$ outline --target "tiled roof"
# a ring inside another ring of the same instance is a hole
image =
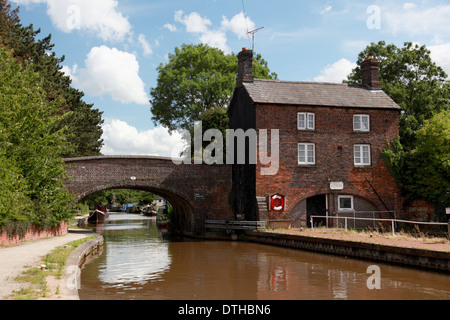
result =
[[[254,103],[280,104],[293,105],[328,106],[345,107],[372,108],[395,109],[401,109],[386,93],[380,90],[370,90],[360,85],[354,85],[334,83],[306,82],[297,82],[270,80],[255,79],[253,83],[244,83],[244,85]]]

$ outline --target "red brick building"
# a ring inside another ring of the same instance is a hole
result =
[[[265,220],[273,225],[282,223],[296,227],[309,225],[309,216],[314,215],[328,216],[343,215],[379,217],[394,214],[400,207],[400,193],[381,156],[381,150],[386,147],[386,142],[395,139],[398,134],[398,123],[400,107],[382,91],[378,77],[379,72],[378,61],[370,57],[361,65],[363,85],[308,82],[296,82],[254,79],[252,75],[253,54],[251,50],[243,50],[239,55],[239,69],[236,88],[229,107],[230,129],[257,129],[279,130],[279,169],[277,175],[261,175],[261,163],[233,164],[233,190],[234,208],[238,219]],[[322,223],[331,223],[332,219],[323,219]]]

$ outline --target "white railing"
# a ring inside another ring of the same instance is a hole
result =
[[[314,225],[313,220],[314,218],[327,219],[337,219],[339,223],[339,219],[344,219],[345,221],[345,231],[349,230],[348,229],[348,219],[357,220],[376,221],[389,222],[391,223],[392,233],[394,237],[395,235],[395,226],[397,222],[414,224],[416,225],[420,224],[427,225],[438,225],[447,226],[448,224],[449,223],[429,222],[423,222],[404,220],[394,219],[390,219],[368,218],[359,218],[354,216],[347,217],[349,216],[310,216],[311,228],[314,229]]]

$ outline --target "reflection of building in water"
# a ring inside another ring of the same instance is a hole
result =
[[[330,285],[330,290],[332,294],[333,299],[346,299],[348,298],[347,291],[347,285],[352,283],[353,277],[351,277],[347,274],[340,270],[338,270],[332,269],[328,271],[328,277]]]
[[[257,295],[257,299],[264,300],[276,299],[287,300],[292,300],[299,299],[299,296],[306,296],[308,289],[305,285],[304,280],[308,278],[307,264],[288,258],[290,257],[280,259],[280,256],[275,256],[264,254],[258,255],[258,274]]]
[[[303,251],[296,251],[292,250],[284,255],[278,255],[262,254],[258,255],[258,270],[257,299],[266,300],[287,300],[310,299],[326,300],[355,299],[370,299],[380,294],[368,289],[366,285],[366,281],[369,275],[365,273],[367,267],[367,263],[362,261],[347,259]]]
[[[276,292],[280,291],[284,291],[288,289],[288,277],[287,270],[285,267],[279,266],[272,266],[272,269],[270,273],[270,285],[271,291],[275,291]]]

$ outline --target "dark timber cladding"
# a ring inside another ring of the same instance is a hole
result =
[[[160,195],[168,200],[174,208],[174,221],[176,232],[187,234],[202,234],[204,230],[204,223],[205,219],[222,220],[234,220],[229,203],[229,197],[231,189],[231,167],[222,165],[189,165],[185,164],[177,165],[167,158],[163,158],[139,156],[104,156],[102,157],[89,157],[69,159],[65,159],[65,163],[70,180],[65,183],[70,191],[80,199],[98,191],[110,189],[136,189],[148,191]]]
[[[239,72],[234,93],[228,109],[231,129],[255,129],[257,133],[262,129],[279,130],[280,146],[279,172],[271,176],[261,176],[261,164],[233,165],[233,188],[235,213],[249,220],[259,219],[267,222],[288,221],[291,226],[306,226],[308,217],[316,214],[332,216],[350,211],[394,211],[400,208],[400,193],[381,156],[381,150],[398,135],[398,117],[401,109],[387,94],[380,90],[378,61],[369,56],[362,65],[362,84],[322,83],[254,79],[251,75],[252,51],[244,49],[239,55]],[[273,211],[269,204],[270,196],[282,195],[284,207],[279,211]],[[299,122],[307,117],[310,122],[307,127]]]

